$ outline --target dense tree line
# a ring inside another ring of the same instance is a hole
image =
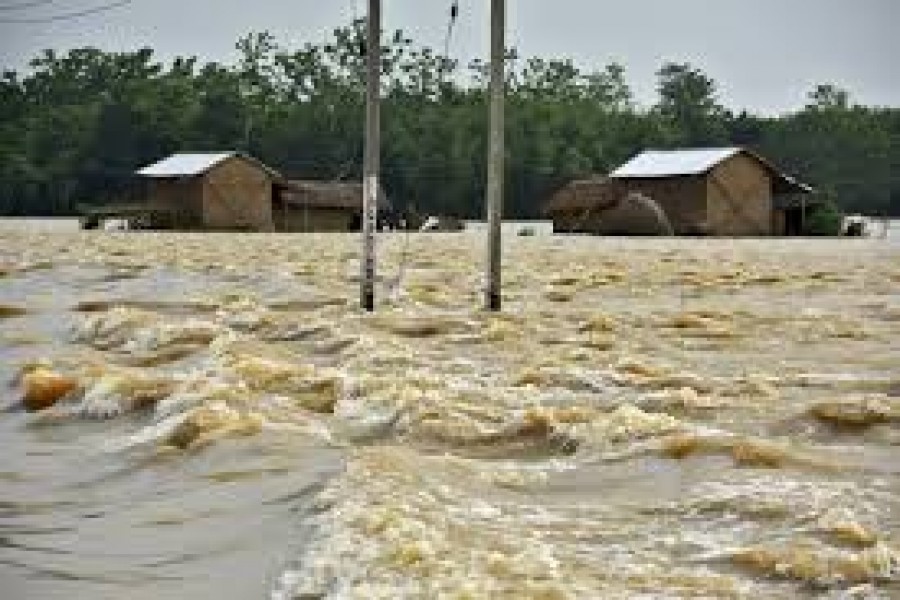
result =
[[[173,151],[243,149],[294,178],[353,179],[361,177],[365,62],[364,26],[358,22],[336,30],[329,43],[284,49],[267,33],[252,34],[238,41],[239,59],[232,65],[199,62],[196,58],[179,58],[166,65],[155,60],[151,49],[116,54],[85,47],[61,55],[49,50],[33,60],[26,73],[4,72],[0,85],[0,214],[73,214],[79,205],[121,200],[134,190],[133,170]],[[846,211],[900,215],[900,109],[856,106],[846,91],[825,84],[811,91],[806,108],[778,118],[729,111],[718,102],[716,82],[688,64],[664,64],[658,72],[658,102],[650,109],[637,108],[620,65],[612,64],[597,72],[582,72],[569,60],[524,59],[509,51],[507,213],[511,217],[537,217],[547,192],[574,177],[606,172],[643,148],[734,144],[752,147],[816,187]],[[395,32],[384,39],[383,181],[397,208],[477,218],[482,211],[486,142],[486,67],[479,60],[464,66]]]

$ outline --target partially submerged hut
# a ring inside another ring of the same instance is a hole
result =
[[[139,207],[131,206],[124,213],[131,219],[143,219],[150,228],[265,231],[273,230],[272,208],[273,192],[281,177],[278,173],[254,158],[238,152],[215,153],[178,153],[141,169],[137,173],[146,183],[146,202]],[[107,210],[108,215],[115,215],[115,206]]]
[[[331,182],[300,180],[291,180],[279,186],[274,200],[273,215],[276,230],[288,232],[325,232],[354,231],[359,229],[361,224],[363,197],[363,185],[357,182]],[[384,193],[382,189],[379,193],[379,211],[383,214],[388,208]]]
[[[609,177],[625,192],[638,192],[652,198],[665,212],[676,234],[695,235],[746,236],[800,234],[793,226],[795,222],[802,222],[810,202],[803,200],[814,191],[811,187],[782,172],[756,153],[742,148],[724,148],[645,151],[614,171]]]
[[[573,181],[554,192],[544,206],[544,214],[553,220],[554,231],[568,233],[596,233],[599,225],[599,217],[601,212],[612,207],[619,201],[621,194],[615,183],[606,177],[597,176]]]
[[[83,208],[82,228],[98,228],[106,219],[126,220],[130,228],[153,229],[261,231],[308,232],[351,231],[360,229],[363,203],[363,185],[357,182],[333,182],[285,179],[278,172],[255,159],[239,152],[215,153],[177,153],[141,169],[136,174],[143,184],[139,201]],[[393,211],[382,188],[378,198],[380,224],[390,224]]]

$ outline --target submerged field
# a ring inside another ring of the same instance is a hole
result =
[[[0,232],[0,375],[6,412],[0,416],[0,585],[6,598],[819,598],[900,598],[900,245],[882,240],[653,240],[555,237],[506,240],[504,312],[498,316],[480,311],[484,241],[477,234],[390,234],[381,239],[380,309],[371,316],[357,310],[357,235],[116,234],[10,230]],[[19,403],[50,404],[57,390],[67,394],[43,412],[25,412]]]

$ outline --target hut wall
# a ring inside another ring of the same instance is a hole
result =
[[[356,211],[336,208],[306,207],[286,205],[286,207],[280,208],[275,216],[279,231],[292,232],[334,232],[351,231],[358,220],[356,216]]]
[[[712,232],[716,235],[742,235],[746,236],[771,235],[773,230],[772,182],[767,170],[756,160],[745,154],[738,154],[716,166],[710,173],[707,179],[709,206],[709,220]]]
[[[570,208],[555,210],[550,213],[550,218],[552,219],[554,232],[561,233],[591,233],[596,231],[599,221],[600,209],[582,208]]]
[[[578,224],[578,213],[583,211],[574,210],[570,207],[574,204],[575,198],[575,191],[573,186],[569,184],[555,192],[550,198],[547,203],[549,207],[547,213],[553,221],[554,232],[565,233],[574,232]]]
[[[683,177],[634,179],[619,179],[619,184],[628,192],[638,192],[654,200],[665,212],[676,235],[697,235],[710,233],[707,211],[707,187],[705,179],[701,177],[684,176]]]
[[[582,214],[569,211],[559,211],[552,214],[553,228],[555,233],[583,233],[591,231],[591,227],[596,225],[596,218],[586,217]]]
[[[593,211],[586,215],[584,211],[575,212],[564,212],[555,213],[552,217],[554,233],[585,233],[596,234],[600,227],[600,217],[601,211]]]
[[[548,213],[553,222],[554,232],[567,233],[577,232],[580,222],[580,216],[584,211],[584,209],[574,209],[577,198],[575,188],[571,183],[554,192],[547,203],[550,207]]]
[[[272,193],[273,183],[270,176],[265,170],[254,164],[239,157],[232,157],[210,170],[203,179],[203,226],[213,229],[234,229],[260,231],[269,231],[273,229],[272,205]]]
[[[149,207],[171,215],[172,222],[156,224],[155,225],[180,229],[196,228],[202,224],[203,216],[203,183],[200,178],[174,179],[157,179],[149,181],[149,188],[148,201]]]
[[[786,210],[773,210],[772,217],[772,227],[771,231],[772,235],[781,236],[788,235],[787,228]]]

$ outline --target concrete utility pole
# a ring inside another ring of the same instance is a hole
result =
[[[501,307],[501,228],[503,208],[504,150],[505,44],[505,0],[491,0],[491,54],[490,77],[489,141],[486,192],[488,231],[488,255],[486,297],[486,308],[491,311],[499,311]]]
[[[370,312],[374,310],[374,297],[376,272],[375,249],[375,235],[377,228],[377,207],[379,187],[380,155],[380,85],[381,51],[380,43],[381,23],[381,0],[369,0],[367,35],[367,83],[366,106],[366,127],[363,184],[362,252],[361,271],[361,305],[363,309]]]

